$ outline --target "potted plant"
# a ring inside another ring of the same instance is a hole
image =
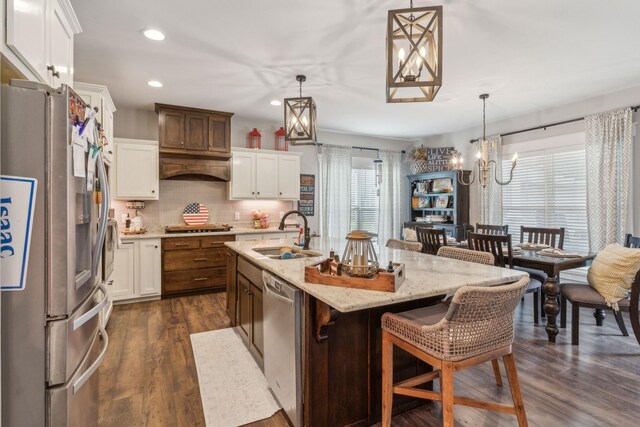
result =
[[[405,162],[409,163],[411,172],[413,174],[425,173],[428,172],[428,165],[427,161],[428,153],[428,149],[422,145],[415,147],[409,151]]]

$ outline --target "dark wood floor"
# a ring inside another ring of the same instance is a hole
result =
[[[115,307],[108,328],[110,347],[100,371],[100,426],[203,426],[204,422],[196,373],[189,334],[223,328],[229,323],[224,311],[224,293],[177,298]],[[638,426],[637,418],[640,413],[640,347],[633,337],[621,337],[612,315],[608,316],[603,327],[596,327],[590,310],[584,309],[581,318],[581,345],[570,345],[570,329],[562,330],[555,345],[547,343],[543,324],[534,327],[531,312],[531,301],[529,296],[516,313],[517,324],[515,346],[516,356],[528,419],[531,426]],[[509,389],[495,387],[491,368],[488,364],[456,374],[455,393],[510,403]],[[516,426],[514,416],[496,414],[471,408],[455,406],[456,426]],[[441,424],[439,404],[431,404],[394,418],[394,426],[435,426]],[[286,426],[286,421],[280,413],[269,419],[251,425],[257,427],[273,427]]]

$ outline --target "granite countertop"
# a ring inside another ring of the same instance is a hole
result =
[[[120,236],[122,240],[131,240],[152,239],[161,238],[184,237],[212,236],[215,235],[228,235],[251,234],[280,233],[288,233],[286,232],[296,233],[299,231],[295,228],[289,228],[281,231],[276,226],[264,229],[258,229],[247,227],[234,227],[229,231],[207,232],[200,232],[196,233],[192,232],[178,233],[165,233],[164,228],[160,228],[149,230],[144,234],[125,235],[121,233]]]
[[[403,250],[382,247],[376,248],[381,266],[386,266],[390,260],[405,264],[405,279],[395,293],[388,292],[372,291],[305,283],[304,278],[304,266],[319,262],[327,257],[332,248],[341,256],[347,240],[312,239],[311,250],[325,254],[319,257],[285,260],[271,259],[252,250],[257,247],[273,247],[287,244],[284,240],[279,241],[249,242],[225,242],[226,246],[268,271],[315,297],[341,312],[349,312],[455,292],[458,288],[466,285],[479,286],[490,286],[514,282],[529,274],[516,270],[478,264]]]

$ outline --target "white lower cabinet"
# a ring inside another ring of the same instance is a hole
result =
[[[124,241],[115,253],[115,261],[113,279],[111,286],[111,293],[114,301],[130,300],[153,297],[159,297],[161,293],[161,239],[141,239],[134,241]]]

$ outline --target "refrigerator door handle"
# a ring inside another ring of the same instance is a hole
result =
[[[73,331],[78,329],[87,322],[96,316],[104,307],[108,301],[107,289],[105,287],[103,283],[99,283],[99,287],[103,294],[103,297],[101,301],[81,316],[74,320],[73,325]]]
[[[107,179],[101,150],[99,150],[97,155],[98,177],[102,187],[103,197],[102,196],[103,203],[101,203],[100,220],[98,228],[98,233],[92,255],[92,273],[94,277],[97,276],[99,260],[106,234],[108,218],[108,213],[110,206],[110,191]]]
[[[104,341],[103,347],[100,354],[89,368],[73,383],[72,390],[73,394],[76,394],[84,384],[97,370],[101,364],[106,354],[108,347],[108,336],[104,328],[100,326],[99,332],[102,337]]]

